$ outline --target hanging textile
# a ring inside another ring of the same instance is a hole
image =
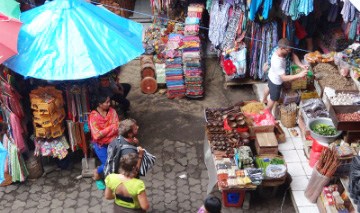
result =
[[[240,8],[236,7],[237,8],[233,9],[233,13],[229,20],[225,35],[223,41],[222,41],[220,49],[224,50],[228,48],[233,48],[234,46],[234,42],[238,26],[241,14],[241,12]]]
[[[259,8],[262,3],[262,0],[252,0],[250,6],[250,13],[249,18],[252,22],[253,20],[254,22],[255,16]]]
[[[216,47],[218,47],[221,43],[224,37],[227,24],[228,20],[228,12],[230,8],[230,4],[226,3],[221,6],[221,9],[218,1],[215,1],[213,5],[212,11],[210,19],[209,36],[209,38],[212,44]]]
[[[24,131],[22,127],[21,122],[18,116],[11,112],[10,117],[12,134],[14,138],[14,141],[16,145],[21,153],[26,151],[26,146],[25,144],[23,135]]]
[[[356,35],[358,27],[359,19],[359,17],[358,17],[351,23],[350,30],[348,38],[350,40],[355,40]]]
[[[299,5],[299,0],[291,0],[290,6],[289,9],[289,17],[290,15],[292,20],[297,20],[299,17],[299,13],[298,9]]]
[[[338,14],[339,5],[337,4],[333,4],[330,9],[330,11],[329,11],[327,20],[330,22],[335,22]]]
[[[299,2],[298,11],[300,14],[304,14],[306,16],[314,10],[314,0],[300,0]]]
[[[355,18],[356,13],[356,9],[352,3],[348,0],[342,0],[344,3],[343,8],[341,12],[341,13],[343,17],[343,19],[345,23],[352,22]]]
[[[7,155],[7,151],[4,147],[2,143],[0,141],[0,184],[2,184],[2,183],[5,179],[4,175],[5,171],[5,167]]]

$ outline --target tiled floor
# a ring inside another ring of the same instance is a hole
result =
[[[294,204],[297,208],[299,213],[315,213],[319,212],[317,205],[310,202],[307,199],[304,195],[305,190],[312,173],[312,169],[309,165],[308,159],[306,157],[304,153],[303,146],[303,142],[300,135],[300,131],[298,127],[295,128],[299,135],[297,136],[292,135],[289,129],[284,127],[280,124],[284,131],[286,137],[286,141],[282,143],[279,143],[279,152],[281,152],[287,164],[288,172],[292,176],[291,189],[291,194],[295,203]]]

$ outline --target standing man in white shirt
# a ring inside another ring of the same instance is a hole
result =
[[[299,66],[305,70],[295,75],[286,75],[286,56],[291,53],[291,48],[288,48],[292,45],[289,40],[285,38],[281,38],[278,43],[278,49],[276,50],[271,58],[270,68],[268,74],[268,87],[265,89],[263,102],[267,103],[267,97],[270,93],[270,99],[268,102],[267,106],[270,111],[271,112],[275,102],[279,100],[283,82],[290,82],[299,79],[304,78],[307,74],[307,65],[302,64],[297,56],[292,52],[292,60]]]

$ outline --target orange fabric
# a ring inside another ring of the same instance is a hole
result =
[[[110,107],[108,112],[105,118],[103,117],[95,110],[92,111],[89,117],[89,121],[91,133],[93,141],[101,145],[105,145],[110,143],[114,138],[118,136],[118,129],[119,121],[118,116],[116,112],[113,108]]]

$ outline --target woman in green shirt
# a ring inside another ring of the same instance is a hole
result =
[[[121,157],[119,164],[120,165],[119,174],[111,174],[106,177],[105,182],[106,186],[105,193],[105,198],[109,200],[115,199],[114,212],[121,212],[125,213],[138,212],[145,212],[149,208],[149,204],[146,197],[145,186],[143,181],[139,179],[135,178],[137,174],[138,154],[134,153],[130,153]]]

